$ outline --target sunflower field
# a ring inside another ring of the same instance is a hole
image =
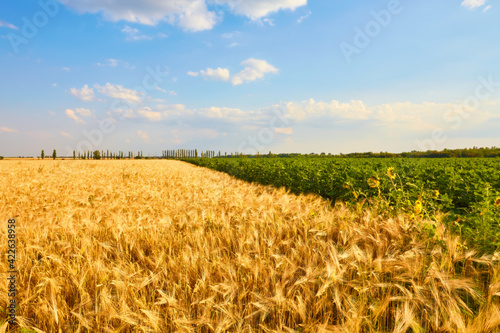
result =
[[[402,213],[407,214],[412,218],[435,220],[437,215],[445,213],[444,220],[451,229],[460,234],[465,241],[464,246],[486,253],[491,253],[500,248],[500,158],[457,159],[407,159],[401,158],[376,159],[322,158],[318,159],[304,158],[244,158],[208,158],[186,159],[189,163],[227,173],[239,179],[277,187],[285,187],[293,193],[314,193],[334,202],[341,201],[352,207],[359,209],[368,206],[377,207],[381,213],[389,215]],[[429,234],[435,233],[430,225]]]

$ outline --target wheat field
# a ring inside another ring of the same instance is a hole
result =
[[[15,217],[17,222],[17,320],[20,325],[10,326],[6,321],[7,283],[0,283],[0,332],[468,332],[500,332],[500,255],[479,257],[473,250],[465,248],[458,237],[449,234],[441,223],[436,223],[436,236],[426,234],[430,221],[411,220],[402,216],[391,219],[383,218],[373,209],[349,209],[341,204],[334,205],[313,195],[292,195],[283,190],[243,182],[224,174],[177,161],[144,160],[128,161],[25,161],[5,160],[0,163],[0,187],[1,249],[7,249],[7,220]],[[4,277],[8,269],[5,250],[1,266]]]

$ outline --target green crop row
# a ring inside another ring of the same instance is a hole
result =
[[[341,159],[337,158],[315,159],[287,158],[198,158],[185,160],[196,165],[224,172],[243,180],[279,187],[285,187],[294,193],[315,193],[334,202],[342,201],[351,206],[374,204],[388,214],[404,213],[413,218],[426,218],[435,219],[438,212],[446,213],[445,222],[467,242],[466,246],[490,253],[500,248],[500,159],[406,159],[402,158],[386,159]]]

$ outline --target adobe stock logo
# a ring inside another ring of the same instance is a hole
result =
[[[399,0],[392,0],[387,4],[387,8],[379,11],[371,11],[371,15],[373,19],[365,24],[364,29],[357,26],[353,29],[355,33],[352,44],[344,42],[340,43],[339,46],[347,62],[351,64],[353,55],[358,55],[371,44],[372,41],[382,33],[383,29],[388,27],[391,23],[394,17],[402,13],[404,8]]]
[[[34,13],[30,19],[25,16],[22,17],[22,25],[19,33],[12,32],[7,35],[7,38],[10,42],[14,53],[19,53],[19,46],[28,44],[30,40],[36,37],[40,29],[44,28],[49,23],[50,19],[55,17],[59,13],[60,7],[60,3],[64,4],[66,0],[40,0],[38,3],[40,10]]]

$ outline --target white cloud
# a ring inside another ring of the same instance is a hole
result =
[[[65,112],[67,116],[71,119],[72,119],[78,123],[85,124],[86,122],[82,119],[78,117],[75,113],[76,112],[70,109],[67,109]]]
[[[139,129],[138,134],[142,139],[145,142],[149,142],[150,140],[149,135],[147,133],[140,130]]]
[[[262,25],[268,24],[270,26],[275,26],[275,23],[274,19],[264,18],[260,20],[255,21],[258,23]]]
[[[327,151],[336,145],[341,152],[356,151],[378,151],[385,144],[388,150],[406,146],[408,150],[417,149],[415,142],[430,137],[433,131],[442,129],[450,139],[462,132],[473,133],[483,133],[485,127],[494,130],[500,119],[500,100],[483,100],[477,108],[473,109],[463,105],[461,101],[446,103],[436,103],[424,102],[420,103],[398,102],[374,105],[368,105],[360,100],[342,102],[337,100],[327,101],[318,101],[309,99],[302,101],[292,101],[253,110],[244,110],[232,107],[215,106],[204,108],[188,108],[183,104],[158,105],[119,111],[133,119],[133,124],[156,122],[163,125],[166,130],[177,129],[178,137],[165,137],[168,142],[175,140],[182,142],[194,142],[198,140],[221,137],[226,133],[229,140],[233,140],[238,136],[254,137],[263,129],[270,130],[274,133],[273,150],[275,145],[285,145],[286,138],[293,137],[294,148],[308,150],[315,141],[309,137],[322,136],[330,145],[321,143],[315,148]],[[149,135],[140,124],[133,135],[142,142],[141,137],[149,141]],[[151,138],[150,142],[158,143],[157,139]],[[348,142],[346,146],[342,146],[340,142]],[[138,128],[142,130],[140,134],[136,135]],[[276,110],[281,113],[277,118]]]
[[[231,40],[233,41],[231,43],[226,46],[230,48],[235,47],[240,45],[242,44],[233,40],[238,39],[239,39],[241,35],[241,32],[237,31],[232,31],[234,32],[225,33],[220,36],[224,39]]]
[[[19,30],[20,29],[16,26],[8,22],[0,20],[0,27],[4,27],[15,30]]]
[[[297,23],[299,24],[301,23],[311,15],[311,11],[309,11],[304,15],[302,16],[297,19]]]
[[[117,59],[109,58],[111,59],[106,59],[101,63],[96,63],[97,66],[102,67],[117,67],[121,66],[127,69],[133,69],[135,68],[128,63],[128,62]]]
[[[65,71],[69,71],[71,70],[67,67],[62,67],[61,69]]]
[[[191,116],[195,114],[195,110],[187,109],[185,105],[181,104],[158,104],[160,105],[156,105],[154,109],[157,111],[161,111],[162,112],[162,116],[166,118],[175,118],[179,119],[181,117],[186,117]]]
[[[486,2],[486,0],[464,0],[461,4],[461,6],[463,6],[467,8],[472,9],[483,6]]]
[[[189,71],[187,74],[191,76],[196,77],[200,75],[204,77],[205,79],[209,80],[228,81],[230,78],[230,73],[228,69],[218,67],[217,69],[208,68],[205,70],[200,70],[199,72],[195,72]]]
[[[70,89],[70,93],[77,98],[83,101],[91,101],[95,100],[95,95],[93,89],[94,88],[89,88],[88,85],[84,85],[81,89],[72,88]]]
[[[246,66],[243,70],[232,77],[231,81],[233,85],[238,85],[246,82],[250,82],[258,79],[263,78],[266,73],[277,73],[278,69],[268,63],[264,60],[251,58],[242,62],[241,65]]]
[[[6,127],[2,127],[1,126],[0,131],[5,132],[12,133],[17,132],[17,129],[14,129]]]
[[[158,121],[162,120],[162,116],[161,112],[151,111],[151,108],[147,107],[144,108],[138,111],[138,114],[147,119],[151,121]]]
[[[288,128],[276,128],[273,130],[277,133],[288,135],[294,134],[293,133],[293,129],[290,127],[286,127]]]
[[[221,19],[221,18],[217,16],[215,12],[208,11],[204,0],[190,0],[187,8],[184,8],[184,12],[178,16],[178,22],[179,26],[185,30],[194,31],[198,31],[209,30],[213,28]]]
[[[66,137],[69,138],[74,138],[68,133],[64,132],[60,132],[61,135]]]
[[[298,122],[320,119],[323,123],[330,118],[333,122],[347,120],[369,120],[377,127],[387,128],[392,131],[411,131],[418,132],[437,129],[441,127],[455,128],[458,123],[460,128],[480,126],[493,119],[500,119],[500,114],[495,111],[500,101],[483,100],[476,109],[471,108],[460,102],[452,103],[435,103],[425,102],[418,104],[403,102],[390,103],[368,107],[361,101],[352,101],[348,103],[342,103],[334,100],[330,102],[318,102],[310,99],[302,102],[288,102],[280,106],[284,111],[285,117],[291,121]],[[467,121],[462,121],[458,118],[467,119]],[[474,113],[474,117],[469,116]]]
[[[97,0],[65,0],[66,6],[74,9],[78,12],[102,13],[103,17],[108,20],[114,22],[122,20],[149,25],[155,25],[162,21],[179,26],[185,30],[194,31],[199,31],[212,29],[219,20],[215,12],[208,10],[205,0],[147,0],[137,1],[109,0],[105,1]]]
[[[127,101],[131,103],[137,103],[140,101],[142,94],[141,92],[134,90],[125,88],[120,85],[113,85],[107,82],[105,86],[101,86],[96,83],[95,87],[100,93],[113,98]]]
[[[226,5],[232,13],[246,16],[253,20],[258,20],[281,10],[294,10],[299,7],[307,5],[307,0],[209,0],[144,0],[140,1],[122,0],[65,0],[64,4],[80,13],[101,13],[106,20],[116,22],[121,20],[149,25],[155,25],[162,21],[178,26],[187,31],[197,31],[210,30],[221,21],[222,16],[213,11],[208,10],[207,4],[213,4]]]
[[[126,109],[118,109],[113,112],[119,116],[124,118],[131,119],[144,119],[157,122],[166,119],[170,117],[176,117],[192,115],[195,114],[193,110],[186,109],[185,105],[179,104],[175,104],[169,105],[159,104],[152,108],[148,107],[144,107],[138,110],[133,110],[132,108]],[[112,114],[111,110],[108,114]]]
[[[138,29],[130,27],[131,26],[126,25],[125,26],[121,31],[127,35],[126,40],[129,41],[147,40],[151,40],[154,39],[150,36],[145,35],[140,33]]]
[[[88,117],[92,115],[92,111],[88,109],[82,108],[77,108],[76,107],[75,112],[84,117]]]
[[[328,103],[324,102],[317,102],[313,99],[311,99],[299,103],[293,102],[289,102],[285,104],[287,117],[296,120],[301,120],[312,117],[328,116],[346,119],[368,119],[373,112],[367,108],[362,101],[351,101],[351,103],[341,103],[338,101],[334,100]]]
[[[228,69],[219,67],[216,69],[208,68],[205,70],[201,70],[198,72],[189,71],[187,74],[194,77],[201,75],[208,80],[231,81],[233,85],[238,85],[246,82],[250,82],[264,77],[265,74],[270,73],[276,73],[279,71],[275,67],[263,60],[251,58],[240,63],[244,66],[244,69],[231,78],[230,73]]]
[[[242,110],[237,108],[219,107],[211,107],[209,108],[203,108],[199,110],[198,111],[199,114],[205,116],[209,118],[232,119],[245,118],[246,114]]]
[[[216,3],[228,5],[233,13],[246,16],[253,20],[257,20],[266,16],[271,13],[276,12],[280,10],[294,10],[299,7],[307,5],[307,0],[275,0],[271,1],[261,0],[247,0],[243,1],[239,0],[216,0]]]
[[[163,104],[126,110],[112,111],[127,118],[133,118],[135,123],[159,122],[167,128],[179,128],[178,137],[168,138],[187,142],[200,139],[221,137],[225,132],[230,138],[234,135],[255,136],[261,129],[267,129],[272,131],[276,140],[273,144],[284,144],[287,137],[293,137],[296,149],[309,149],[307,145],[315,142],[305,137],[306,133],[332,138],[331,142],[337,142],[343,138],[349,137],[348,147],[338,147],[344,152],[351,150],[380,151],[377,145],[384,141],[389,149],[399,145],[399,138],[404,138],[406,146],[413,147],[415,140],[429,137],[433,131],[443,129],[449,138],[462,131],[480,131],[489,124],[492,129],[500,120],[500,100],[483,100],[476,109],[464,106],[463,102],[437,103],[424,102],[420,103],[396,102],[369,106],[360,100],[341,102],[337,100],[327,101],[318,101],[308,99],[303,101],[292,101],[253,110],[243,110],[238,108],[218,106],[203,108],[188,108],[182,104]],[[147,132],[140,132],[140,136],[149,139]],[[276,110],[281,114],[277,118]],[[321,149],[327,149],[325,144]]]
[[[228,69],[218,67],[217,69],[208,68],[205,70],[201,70],[200,73],[205,79],[223,81],[228,81],[230,78],[230,74]]]
[[[128,109],[118,109],[114,111],[115,113],[121,117],[123,117],[129,119],[136,118],[137,116],[134,112],[134,110],[130,108]],[[107,113],[110,114],[111,114],[111,112]]]
[[[227,39],[233,39],[237,38],[241,36],[241,32],[237,31],[232,31],[234,32],[225,33],[221,35],[222,38]]]
[[[171,90],[167,90],[160,88],[162,87],[157,86],[156,88],[155,86],[155,89],[164,93],[167,94],[174,96],[177,96],[177,93],[175,91]]]
[[[485,7],[483,11],[484,12],[485,12],[492,8],[492,5],[489,5]]]
[[[106,65],[111,67],[115,67],[118,66],[118,61],[115,59],[106,59],[108,60],[104,60],[106,61]]]

